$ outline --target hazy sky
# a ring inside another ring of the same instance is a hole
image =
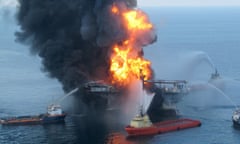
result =
[[[240,6],[240,0],[138,0],[138,5],[141,6]]]
[[[3,7],[15,7],[17,4],[17,0],[0,0],[0,8]]]
[[[141,6],[240,6],[240,0],[138,0],[138,5]],[[3,7],[15,7],[17,4],[17,0],[0,0],[0,8]]]

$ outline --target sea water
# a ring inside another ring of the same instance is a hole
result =
[[[142,9],[148,14],[155,27],[158,38],[157,42],[150,46],[144,48],[146,58],[152,61],[152,65],[157,79],[185,79],[189,81],[189,84],[199,81],[207,84],[211,74],[215,71],[207,58],[211,61],[218,70],[224,83],[224,87],[221,91],[233,101],[236,105],[240,104],[239,88],[240,70],[239,56],[240,52],[240,8],[236,7],[175,7],[143,7]],[[31,144],[48,143],[52,144],[59,143],[66,144],[111,143],[118,142],[122,143],[181,144],[195,143],[196,144],[231,144],[240,142],[240,131],[232,127],[231,117],[235,107],[226,97],[213,89],[206,89],[199,91],[195,91],[184,97],[182,101],[178,104],[178,108],[182,116],[199,120],[203,123],[201,127],[149,137],[129,139],[124,131],[124,125],[111,125],[112,121],[89,124],[90,119],[85,116],[69,115],[64,124],[23,126],[0,126],[0,144]],[[5,16],[0,18],[0,103],[0,117],[45,113],[47,105],[64,94],[58,81],[50,78],[42,71],[41,58],[30,54],[28,47],[15,42],[14,32],[18,29],[13,18],[9,18]]]

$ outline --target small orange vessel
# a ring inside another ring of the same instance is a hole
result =
[[[197,120],[185,119],[180,119],[168,120],[152,124],[147,113],[146,112],[147,107],[144,107],[144,95],[144,77],[141,72],[141,69],[140,72],[141,77],[143,92],[142,103],[139,110],[140,110],[138,115],[131,120],[130,125],[126,126],[125,129],[129,136],[135,136],[152,135],[164,133],[173,131],[177,131],[183,129],[191,128],[201,126],[201,122]]]
[[[145,114],[145,115],[136,116],[131,122],[130,125],[126,126],[125,129],[129,135],[130,136],[136,136],[151,135],[160,134],[173,131],[176,131],[189,128],[197,127],[201,126],[201,122],[197,120],[188,119],[184,119],[168,120],[152,124],[148,117],[149,116]]]

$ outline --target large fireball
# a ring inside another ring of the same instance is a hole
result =
[[[141,47],[137,43],[138,37],[140,37],[142,32],[143,33],[144,33],[152,30],[153,26],[152,24],[148,22],[147,16],[142,12],[138,10],[121,10],[115,5],[113,5],[111,11],[114,14],[120,16],[120,17],[123,22],[124,27],[127,32],[128,37],[120,44],[115,44],[112,48],[112,52],[110,66],[110,71],[112,80],[112,83],[120,85],[125,85],[129,84],[132,80],[140,79],[140,74],[144,75],[144,79],[146,80],[151,78],[152,73],[151,66],[151,62],[143,58],[142,51],[143,51]]]

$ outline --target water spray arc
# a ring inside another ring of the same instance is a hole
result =
[[[238,109],[237,105],[233,102],[231,98],[227,95],[220,89],[213,85],[209,83],[207,85],[215,90],[225,97],[235,108],[236,109]]]
[[[201,51],[197,51],[193,53],[194,59],[196,63],[199,63],[203,61],[207,63],[208,65],[209,63],[209,65],[214,71],[216,68],[212,60],[207,53]]]

